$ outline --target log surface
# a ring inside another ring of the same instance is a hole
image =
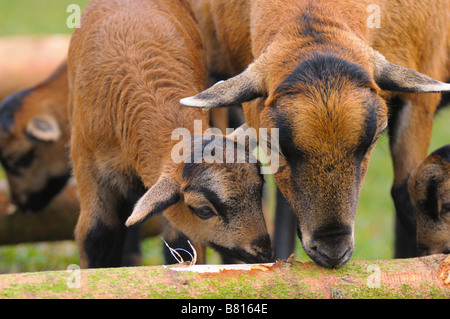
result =
[[[322,268],[310,262],[293,262],[279,261],[273,264],[221,266],[217,265],[195,266],[178,265],[169,267],[165,266],[157,266],[126,268],[96,269],[0,275],[0,298],[169,298],[273,299],[320,298],[439,298],[446,299],[450,298],[450,256],[442,255],[434,255],[426,257],[398,260],[351,261],[342,268],[334,270]]]

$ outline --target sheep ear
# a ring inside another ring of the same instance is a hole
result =
[[[27,134],[38,140],[45,142],[55,142],[59,139],[61,135],[61,131],[59,125],[54,117],[49,115],[40,115],[34,117],[28,122],[26,130]]]
[[[224,81],[220,81],[208,89],[194,96],[181,99],[180,103],[185,106],[203,108],[211,108],[232,106],[247,102],[263,95],[263,83],[261,74],[253,62],[243,73]]]
[[[156,214],[161,213],[169,207],[177,203],[180,199],[180,186],[173,179],[162,176],[139,200],[136,204],[131,215],[127,220],[125,224],[128,227],[143,222],[148,218]]]
[[[433,93],[450,92],[450,84],[444,83],[433,79],[423,74],[411,69],[399,66],[388,61],[386,59],[383,55],[376,51],[374,51],[374,60],[375,70],[374,74],[375,80],[379,87],[384,90],[411,93]]]

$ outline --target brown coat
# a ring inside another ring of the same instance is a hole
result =
[[[109,266],[119,265],[125,227],[141,222],[150,215],[163,212],[170,224],[197,243],[208,244],[221,251],[245,261],[267,261],[271,254],[270,243],[261,208],[262,182],[256,164],[197,164],[173,163],[170,152],[176,143],[171,137],[175,128],[187,128],[190,132],[194,132],[194,120],[200,120],[204,131],[208,126],[208,113],[181,107],[179,98],[200,92],[206,86],[206,60],[199,31],[187,3],[182,0],[153,1],[149,0],[98,0],[90,2],[83,15],[80,28],[74,32],[69,51],[69,79],[71,94],[73,129],[71,155],[80,193],[81,211],[76,233],[84,267]]]
[[[217,107],[247,102],[244,106],[247,123],[252,127],[280,128],[281,166],[275,177],[279,187],[290,203],[299,221],[299,233],[305,250],[315,261],[327,266],[340,266],[349,258],[353,249],[353,227],[360,188],[364,179],[371,151],[376,141],[388,124],[395,172],[393,195],[399,218],[397,256],[414,255],[415,228],[406,188],[406,181],[412,169],[425,158],[431,134],[433,116],[441,98],[441,94],[412,94],[450,91],[450,85],[437,82],[450,80],[450,0],[430,1],[389,1],[279,0],[271,1],[215,0],[208,5],[196,6],[198,16],[210,16],[213,24],[202,23],[204,34],[216,37],[208,40],[209,53],[224,52],[222,59],[212,57],[212,70],[225,71],[230,76],[238,75],[193,97],[181,100],[184,105],[202,107]],[[379,8],[380,29],[373,22],[373,10]]]

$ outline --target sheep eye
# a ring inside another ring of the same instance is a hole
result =
[[[206,207],[196,208],[191,208],[192,211],[200,218],[205,220],[211,218],[216,215],[213,210],[209,207],[205,206]]]

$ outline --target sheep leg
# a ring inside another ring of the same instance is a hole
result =
[[[290,207],[287,201],[284,197],[279,189],[277,187],[276,208],[274,238],[275,255],[276,259],[287,259],[293,252],[294,254],[296,239],[296,230],[297,220]]]
[[[395,258],[404,258],[417,256],[416,245],[416,224],[412,209],[411,203],[407,189],[407,182],[412,170],[426,158],[432,131],[433,118],[438,104],[440,100],[440,94],[417,94],[417,95],[399,98],[395,98],[390,101],[389,106],[392,114],[389,120],[389,126],[390,146],[394,167],[394,182],[391,192],[395,205],[396,212],[395,231]]]
[[[138,266],[142,265],[142,256],[140,244],[141,240],[141,234],[139,225],[128,228],[126,231],[126,234],[123,251],[122,258],[122,266]]]
[[[75,237],[78,244],[80,255],[80,265],[84,268],[93,268],[114,267],[121,266],[122,260],[122,255],[126,233],[126,228],[116,212],[116,208],[119,203],[113,192],[97,182],[89,167],[84,167],[78,163],[74,163],[75,174],[79,185],[84,185],[84,187],[79,187],[80,207],[80,213],[75,232]]]

